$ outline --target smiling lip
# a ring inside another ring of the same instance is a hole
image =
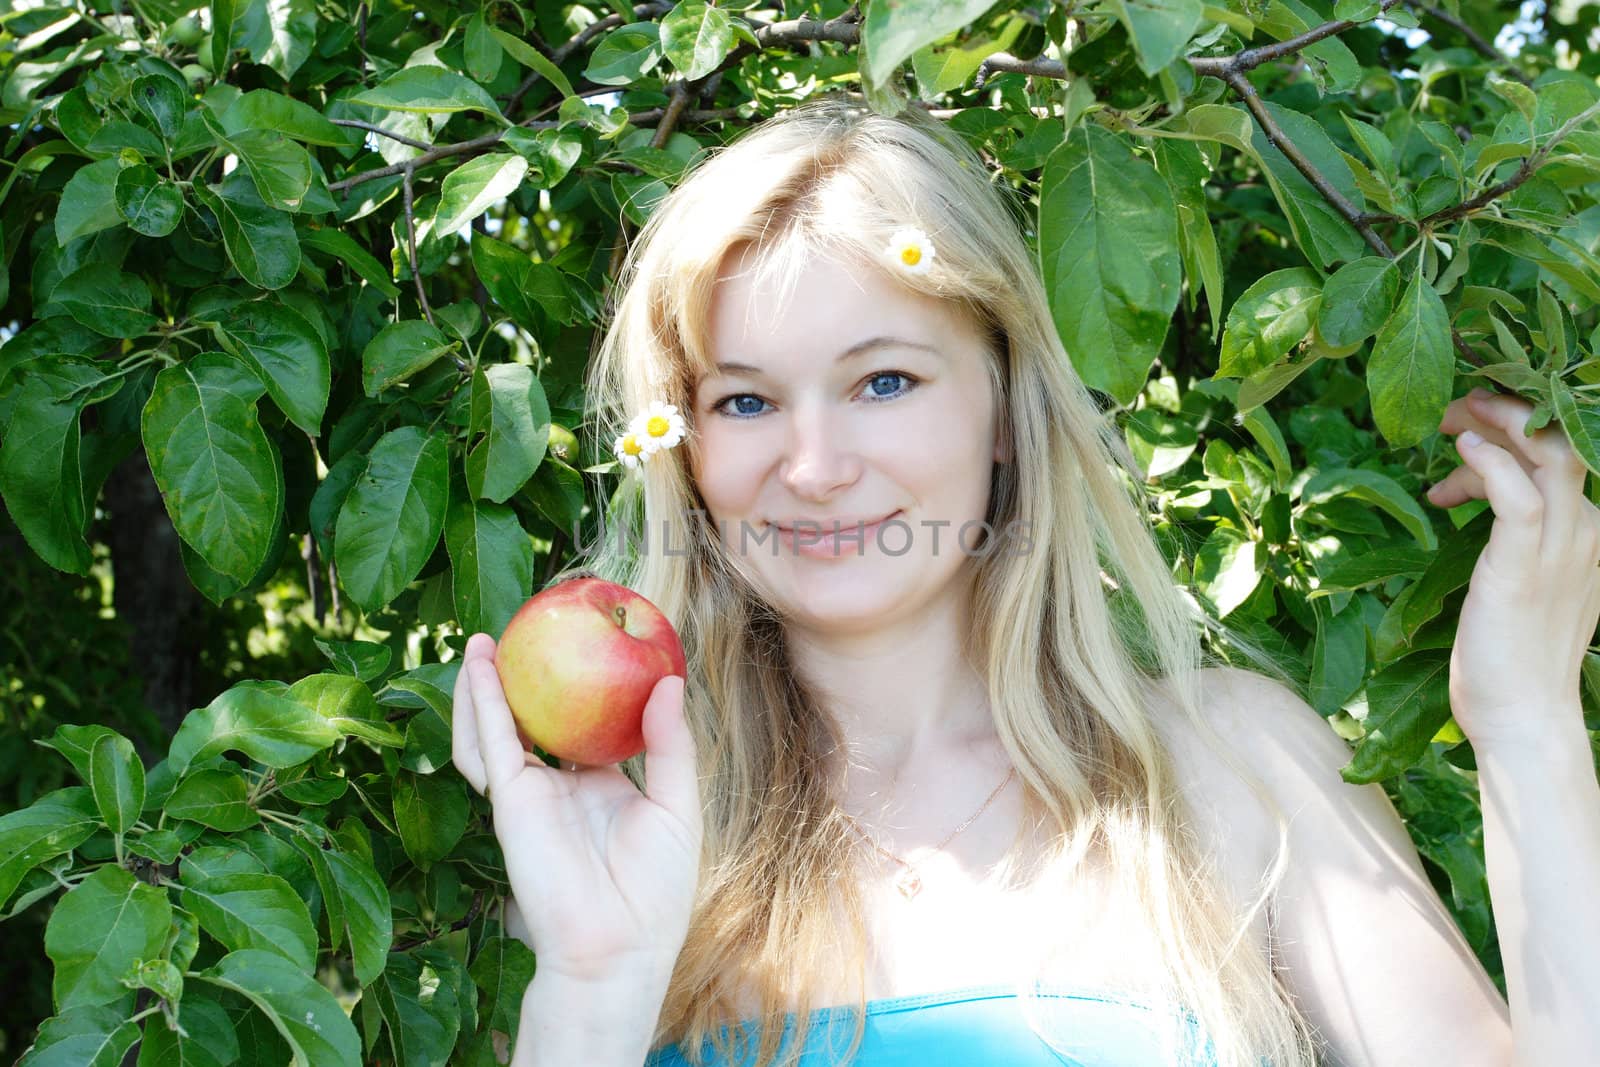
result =
[[[792,528],[774,524],[780,532],[780,540],[787,549],[800,556],[819,558],[830,558],[839,554],[839,543],[847,536],[853,546],[858,540],[856,532],[859,527],[859,545],[856,554],[863,554],[867,545],[871,543],[873,532],[885,522],[901,514],[897,510],[867,524],[859,520],[849,523],[838,521],[838,536],[831,532],[834,528],[833,523],[817,524],[815,528],[807,526],[802,537]]]

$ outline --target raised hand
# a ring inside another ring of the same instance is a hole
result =
[[[1465,463],[1426,493],[1430,502],[1451,508],[1472,499],[1487,499],[1494,515],[1489,541],[1476,563],[1458,624],[1450,665],[1450,698],[1457,724],[1476,747],[1581,734],[1580,669],[1600,615],[1600,511],[1583,495],[1587,470],[1558,424],[1524,434],[1533,406],[1522,398],[1477,389],[1449,404],[1439,428],[1453,435]]]
[[[694,741],[684,720],[683,679],[670,675],[656,684],[644,713],[646,792],[641,793],[617,766],[547,766],[522,747],[493,662],[495,641],[484,633],[469,638],[453,695],[453,763],[471,785],[491,800],[495,832],[504,852],[513,894],[542,974],[558,974],[587,984],[634,980],[658,985],[667,979],[686,935],[698,879],[702,826]]]

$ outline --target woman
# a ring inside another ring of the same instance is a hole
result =
[[[630,429],[616,441],[640,492],[616,500],[626,529],[589,546],[581,568],[640,590],[673,619],[688,650],[688,684],[664,678],[646,709],[644,766],[547,768],[518,745],[484,634],[471,637],[455,694],[455,764],[491,801],[524,936],[538,956],[513,1062],[602,1065],[801,1062],[1061,1064],[1399,1064],[1423,1059],[1509,1065],[1516,1054],[1584,1048],[1579,996],[1550,977],[1596,978],[1596,932],[1551,929],[1600,888],[1600,800],[1577,700],[1578,665],[1600,609],[1600,522],[1582,494],[1583,468],[1553,429],[1524,438],[1525,402],[1479,393],[1452,403],[1440,430],[1485,437],[1429,496],[1440,507],[1487,497],[1499,517],[1463,611],[1450,693],[1484,771],[1489,865],[1513,1002],[1509,1011],[1441,905],[1381,787],[1344,784],[1345,744],[1279,680],[1203,662],[1197,613],[1175,587],[1143,515],[1139,476],[1063,352],[1017,221],[973,152],[914,109],[899,120],[824,101],[771,120],[699,166],[654,212],[623,270],[615,316],[590,371],[596,425]]]

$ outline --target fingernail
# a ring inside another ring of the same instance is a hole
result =
[[[1480,435],[1473,431],[1468,430],[1462,432],[1458,438],[1458,442],[1463,446],[1471,447],[1481,443],[1482,439]]]

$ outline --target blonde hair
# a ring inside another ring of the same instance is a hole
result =
[[[1294,1067],[1315,1062],[1314,1037],[1264,954],[1239,945],[1282,877],[1287,851],[1282,816],[1253,777],[1245,777],[1279,820],[1279,853],[1252,906],[1238,916],[1190,830],[1173,769],[1149,711],[1156,683],[1230,765],[1238,767],[1203,719],[1199,680],[1206,620],[1175,582],[1147,521],[1142,474],[1065,354],[1021,228],[1024,216],[989,179],[980,156],[915,107],[894,119],[827,97],[777,115],[700,161],[648,219],[622,265],[611,322],[589,367],[587,432],[602,455],[631,414],[662,398],[691,414],[694,382],[711,367],[707,307],[724,257],[748,241],[761,251],[764,268],[791,279],[808,257],[824,250],[873,264],[894,229],[919,226],[938,249],[932,269],[899,282],[962,307],[992,338],[990,375],[1011,461],[995,465],[988,519],[995,529],[1020,519],[1031,532],[1031,551],[973,556],[972,659],[985,678],[995,729],[1024,787],[1024,825],[1048,826],[1046,863],[1071,869],[1093,849],[1124,900],[1136,900],[1162,953],[1163,991],[1204,1029],[1220,1067]],[[624,481],[605,512],[614,530],[583,546],[561,577],[585,571],[634,588],[661,608],[680,631],[690,665],[685,705],[701,763],[705,842],[696,908],[659,1019],[656,1044],[673,1041],[696,1063],[707,1041],[726,1057],[750,1035],[736,1026],[740,990],[755,989],[759,1064],[793,1064],[805,1046],[822,969],[845,952],[861,980],[846,1062],[864,1033],[866,937],[862,901],[850,870],[856,842],[836,803],[841,734],[820,700],[790,667],[780,612],[759,594],[706,519],[683,449],[672,449]],[[1234,643],[1272,670],[1260,651],[1241,639]],[[795,1002],[798,1031],[784,1038]],[[639,783],[641,759],[623,767]]]

